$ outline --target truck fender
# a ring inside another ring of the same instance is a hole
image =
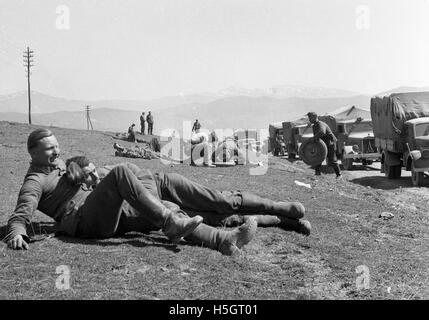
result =
[[[383,159],[386,164],[390,166],[402,165],[401,164],[400,156],[394,153],[389,152],[385,151],[383,153]]]
[[[421,151],[418,150],[414,150],[410,152],[410,155],[413,161],[415,161],[421,158],[422,154],[421,155]]]

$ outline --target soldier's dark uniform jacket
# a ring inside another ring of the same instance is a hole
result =
[[[333,166],[338,176],[339,175],[339,171],[336,154],[336,145],[337,139],[328,125],[324,121],[317,120],[312,126],[314,138],[316,139],[319,138],[326,144],[328,150],[327,155],[327,159],[328,165]],[[320,171],[320,166],[316,166],[316,171]]]
[[[198,122],[194,122],[193,126],[192,131],[196,131],[201,129],[201,124]]]
[[[324,141],[327,146],[332,145],[333,145],[336,150],[336,145],[337,139],[330,128],[325,122],[319,120],[313,124],[312,128],[313,130],[313,134],[315,138],[319,138],[323,141]]]

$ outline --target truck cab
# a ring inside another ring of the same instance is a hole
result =
[[[310,125],[306,122],[301,119],[296,122],[283,122],[283,129],[284,139],[286,146],[288,154],[288,159],[295,159],[297,154],[299,154],[299,149],[302,143],[307,140],[314,136]]]
[[[402,160],[404,165],[407,170],[412,172],[412,183],[416,186],[421,186],[424,178],[424,172],[429,170],[429,117],[423,117],[406,121],[404,126],[407,150],[405,152]]]
[[[381,156],[375,144],[372,122],[367,119],[358,118],[355,120],[345,120],[337,122],[337,150],[342,161],[343,165],[346,170],[351,170],[353,167],[353,162],[360,162],[364,165],[369,165],[376,161],[380,160]]]

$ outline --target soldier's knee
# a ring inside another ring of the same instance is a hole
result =
[[[112,171],[113,173],[118,176],[131,174],[132,173],[130,169],[124,164],[120,164],[116,166],[112,169]]]

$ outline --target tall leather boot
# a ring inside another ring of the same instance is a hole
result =
[[[292,219],[284,217],[275,216],[269,215],[254,215],[258,222],[258,226],[263,227],[278,227],[288,231],[295,231],[299,233],[303,234],[307,236],[311,234],[311,225],[309,221],[304,219]]]
[[[212,249],[218,250],[220,252],[225,255],[232,255],[238,253],[242,247],[252,240],[256,232],[257,226],[257,220],[253,217],[248,217],[243,225],[232,230],[224,230],[215,228],[202,223],[187,237],[185,239],[195,244],[201,244]]]
[[[196,216],[191,218],[187,217],[180,217],[175,214],[171,212],[165,222],[162,229],[163,233],[169,238],[172,243],[178,243],[182,237],[185,237],[195,230],[198,226],[202,223],[203,219],[201,216]]]
[[[337,178],[341,176],[341,174],[340,169],[338,164],[337,163],[332,165],[336,174],[336,176]]]
[[[262,214],[273,215],[295,219],[303,218],[305,211],[305,207],[299,202],[286,202],[274,201],[269,199],[263,198],[253,194],[245,192],[242,192],[242,204],[238,212],[244,214],[249,214],[258,213]]]

